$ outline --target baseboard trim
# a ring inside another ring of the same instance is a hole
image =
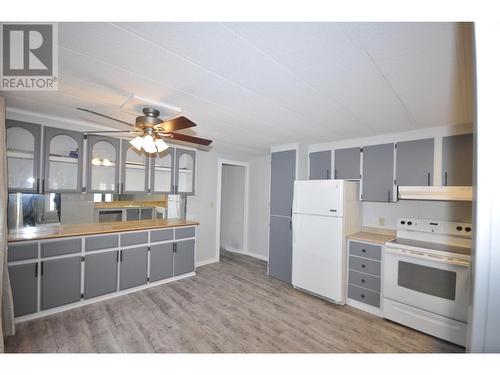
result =
[[[264,255],[253,252],[252,251],[235,249],[233,248],[225,248],[225,250],[231,252],[249,256],[261,260],[268,262],[268,257],[264,256]]]
[[[201,267],[210,264],[219,262],[219,259],[215,258],[210,258],[212,259],[203,260],[196,263],[196,267]]]

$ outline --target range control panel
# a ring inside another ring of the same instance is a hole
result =
[[[441,221],[410,218],[398,218],[397,229],[400,230],[407,230],[411,231],[441,234],[465,237],[472,237],[472,224],[468,223]]]

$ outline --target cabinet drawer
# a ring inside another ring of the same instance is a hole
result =
[[[81,252],[81,238],[72,238],[70,239],[41,242],[41,251],[42,257],[49,257],[68,254],[76,253]]]
[[[13,261],[17,261],[38,258],[38,242],[31,242],[29,243],[13,243],[8,245],[8,260],[9,262]]]
[[[355,300],[377,307],[380,307],[380,294],[372,291],[355,286],[350,284],[348,287],[348,297]]]
[[[99,236],[87,237],[85,240],[85,250],[88,251],[113,248],[118,248],[118,235],[110,235],[108,236]]]
[[[155,242],[171,240],[173,239],[173,229],[163,229],[161,230],[154,230],[150,232],[150,240],[151,242]]]
[[[382,255],[381,246],[379,245],[365,243],[353,241],[350,241],[349,246],[349,251],[350,255],[354,255],[357,256],[376,260],[380,262]]]
[[[148,242],[148,232],[137,232],[135,233],[129,233],[121,234],[120,236],[121,242],[121,246],[128,246],[132,245],[143,244]]]
[[[373,291],[380,292],[381,282],[381,278],[374,276],[365,274],[351,270],[349,270],[349,284],[351,284],[365,288]]]
[[[371,260],[354,256],[349,256],[349,269],[377,276],[381,276],[381,263],[376,261]]]
[[[180,239],[194,237],[195,235],[195,228],[193,227],[185,227],[183,228],[176,228],[175,231],[175,239]]]

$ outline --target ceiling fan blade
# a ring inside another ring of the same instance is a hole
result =
[[[212,142],[212,140],[205,139],[191,136],[177,133],[169,133],[164,136],[174,140],[187,142],[201,145],[206,146],[210,145]]]
[[[109,116],[96,112],[95,111],[83,108],[75,108],[78,110],[90,113],[96,115],[112,120],[131,126],[135,127],[135,125]]]
[[[161,128],[163,129],[162,132],[168,133],[183,129],[190,128],[196,126],[196,124],[190,120],[183,116],[179,117],[165,121],[155,126],[156,129]]]

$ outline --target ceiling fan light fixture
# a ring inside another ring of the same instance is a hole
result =
[[[136,136],[133,140],[130,141],[130,144],[139,151],[141,151],[142,148],[144,143],[143,139],[144,138],[140,136]]]
[[[145,152],[150,153],[156,153],[157,151],[153,137],[149,134],[148,134],[144,136],[142,145],[144,148]]]
[[[164,151],[168,149],[169,146],[160,138],[156,138],[154,142],[157,149],[159,153]]]

